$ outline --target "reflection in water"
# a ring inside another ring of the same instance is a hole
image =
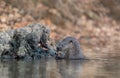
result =
[[[62,77],[63,78],[78,78],[78,76],[81,72],[82,71],[82,67],[83,61],[81,60],[82,61],[78,60],[73,60],[69,61],[61,60],[63,61],[59,60],[58,59],[57,63],[59,71]]]
[[[120,78],[120,63],[118,59],[114,59],[100,60],[95,61],[95,60],[84,61],[76,60],[67,61],[65,60],[46,59],[42,59],[38,61],[17,61],[13,60],[9,61],[1,61],[0,64],[0,77],[3,78]]]

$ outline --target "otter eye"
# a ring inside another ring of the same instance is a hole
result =
[[[72,44],[74,42],[72,40],[68,43]]]

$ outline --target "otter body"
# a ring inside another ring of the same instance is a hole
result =
[[[62,40],[62,41],[58,43],[57,47],[57,51],[56,58],[59,59],[71,59],[75,60],[84,59],[85,57],[82,52],[81,48],[80,47],[79,41],[73,37],[66,37],[66,38]]]

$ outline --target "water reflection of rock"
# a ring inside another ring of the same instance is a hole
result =
[[[64,61],[66,60],[57,60],[57,61],[53,59],[42,59],[39,61],[11,61],[1,62],[0,65],[2,68],[2,70],[0,67],[0,70],[3,74],[0,73],[0,76],[3,78],[84,78],[82,77],[86,78],[91,77],[95,78],[94,77],[96,70],[96,64],[90,62],[86,62],[78,60]]]
[[[2,77],[3,78],[120,78],[120,64],[119,60],[108,58],[110,59],[98,60],[83,61],[77,60],[72,60],[68,61],[64,60],[55,60],[52,58],[50,59],[43,59],[36,61],[14,61],[16,60],[8,61],[1,61],[0,64],[0,78]]]
[[[5,75],[7,76],[2,78],[77,78],[81,71],[83,70],[81,70],[83,63],[82,65],[81,61],[69,61],[61,60],[61,61],[59,60],[57,61],[53,59],[41,59],[43,60],[35,61],[10,61],[2,62],[3,65],[7,65],[4,67],[8,70],[5,70],[4,75],[6,71],[7,72],[9,73]],[[1,76],[3,76],[2,74]]]
[[[20,78],[46,78],[46,62],[44,62],[45,60],[44,61],[42,60],[38,61],[34,61],[26,62],[21,62],[19,66],[20,70],[19,68],[20,74]],[[22,63],[24,64],[21,64]],[[21,70],[21,68],[22,68],[22,69]]]
[[[5,65],[7,66],[3,67],[3,68],[8,70],[5,70],[4,74],[6,75],[4,77],[2,73],[2,76],[1,74],[2,78],[46,78],[46,63],[44,59],[44,61],[40,60],[42,61],[12,61],[14,60],[11,61],[7,62],[9,61],[3,62],[2,61],[3,65],[3,66]]]

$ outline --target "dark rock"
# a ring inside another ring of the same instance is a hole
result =
[[[25,27],[14,30],[12,30],[5,32],[0,33],[0,46],[1,58],[8,58],[21,59],[19,58],[26,59],[39,59],[43,56],[45,56],[45,57],[50,55],[53,56],[54,56],[55,52],[55,51],[52,47],[52,45],[50,45],[51,40],[49,36],[50,32],[49,28],[46,27],[46,26],[39,24],[33,24],[29,25]],[[38,45],[40,44],[41,46]],[[45,48],[47,49],[44,49]]]

